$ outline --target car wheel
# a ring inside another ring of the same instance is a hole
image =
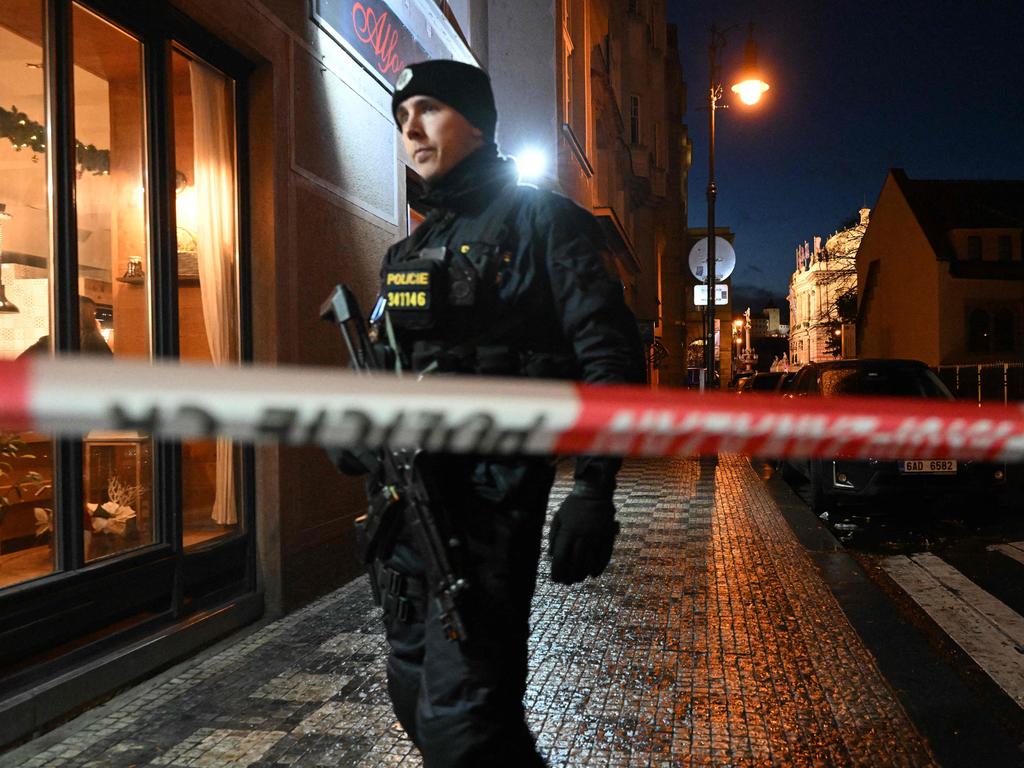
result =
[[[825,472],[823,462],[817,459],[811,459],[809,468],[810,507],[817,516],[829,509],[832,505],[832,498],[825,489]]]

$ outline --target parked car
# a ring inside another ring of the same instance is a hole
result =
[[[735,374],[730,383],[730,388],[734,388],[738,392],[743,391],[743,389],[747,387],[754,373],[749,371],[745,371],[740,373]]]
[[[796,376],[798,371],[788,371],[783,373],[776,386],[775,392],[780,395],[786,395],[791,389],[792,383]]]
[[[737,393],[750,392],[770,392],[775,390],[779,382],[785,374],[781,371],[774,371],[770,372],[757,372],[751,377],[744,379],[737,388]]]
[[[816,513],[835,507],[837,503],[915,497],[963,498],[975,505],[993,500],[1006,484],[1006,468],[1004,464],[948,459],[900,460],[852,459],[837,457],[812,459],[785,459],[782,464],[783,476],[804,475],[810,484],[812,510]],[[828,398],[879,396],[952,400],[953,396],[939,378],[921,361],[862,359],[811,363],[800,369],[785,396],[795,398],[818,395]]]

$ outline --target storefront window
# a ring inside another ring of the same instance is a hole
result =
[[[0,20],[0,57],[6,74],[0,78],[0,359],[12,359],[24,354],[50,354],[50,257],[49,198],[47,192],[46,137],[41,5],[37,0],[6,0]],[[14,433],[0,430],[0,589],[55,571],[54,540],[53,448],[50,437],[30,432]]]
[[[82,353],[98,357],[147,359],[151,356],[147,208],[147,194],[142,47],[137,39],[76,4],[73,8],[74,93],[77,160],[76,204],[78,233],[78,294]],[[151,446],[150,436],[134,432],[91,432],[84,438],[84,531],[86,560],[95,560],[154,542]]]
[[[232,81],[212,67],[188,53],[176,49],[172,55],[172,83],[175,123],[176,207],[180,359],[223,365],[237,365],[239,361],[237,267],[238,259],[234,90]],[[240,461],[238,448],[229,440],[186,441],[183,445],[183,514],[184,546],[190,546],[235,530],[239,520],[238,478]]]
[[[75,169],[73,191],[61,187],[46,146],[53,129],[44,70],[43,4],[36,0],[7,0],[0,22],[0,58],[7,76],[0,78],[0,359],[74,352],[105,359],[152,359],[154,331],[169,321],[153,309],[152,258],[176,258],[174,253],[154,255],[149,201],[157,193],[148,176],[147,99],[144,51],[140,38],[80,3],[70,3]],[[191,52],[174,47],[170,74],[176,178],[173,205],[177,235],[178,336],[181,360],[235,366],[240,362],[238,194],[235,81]],[[48,435],[0,429],[0,589],[83,564],[77,554],[56,547],[61,532],[81,525],[85,563],[129,552],[159,541],[154,494],[154,448],[149,434],[132,431],[93,431],[84,436],[81,460],[82,509],[56,508],[54,466],[59,447]],[[240,530],[242,451],[228,440],[188,441],[182,445],[181,506],[183,543],[187,547]],[[51,250],[66,223],[53,221],[52,205],[72,194],[77,236],[77,275],[60,274]],[[55,341],[52,323],[77,315],[81,332],[78,344]],[[56,282],[73,281],[77,297],[71,306],[52,306]]]

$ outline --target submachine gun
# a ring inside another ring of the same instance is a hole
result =
[[[375,598],[381,603],[374,562],[388,536],[401,522],[403,513],[415,530],[426,561],[428,582],[438,604],[443,631],[449,640],[461,642],[468,638],[458,605],[469,584],[457,574],[451,563],[448,546],[434,512],[437,502],[433,500],[420,469],[422,449],[392,449],[384,444],[373,457],[366,453],[363,463],[373,465],[380,480],[379,486],[370,495],[368,512],[356,519],[357,537],[362,557],[369,570]],[[357,301],[348,286],[337,285],[319,310],[321,318],[338,324],[353,369],[362,376],[383,369],[378,353],[371,341]]]

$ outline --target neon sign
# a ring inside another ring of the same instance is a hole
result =
[[[321,22],[372,70],[375,75],[393,87],[398,75],[406,65],[430,58],[426,51],[420,46],[410,31],[383,0],[316,0],[315,16]]]

